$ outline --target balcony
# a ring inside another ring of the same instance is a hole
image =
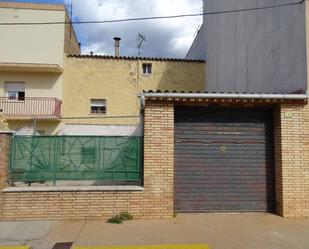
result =
[[[40,118],[44,118],[48,119],[53,118],[61,118],[61,107],[62,101],[56,98],[34,97],[30,97],[15,99],[17,98],[0,97],[0,111],[5,114],[8,119],[12,118],[15,119],[21,119]]]

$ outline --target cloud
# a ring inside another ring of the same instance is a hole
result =
[[[106,54],[113,55],[114,51],[113,42],[113,37],[118,36],[122,38],[121,45],[121,54],[128,56],[136,56],[138,52],[137,46],[138,42],[138,34],[141,33],[146,36],[147,42],[143,44],[142,56],[161,57],[175,57],[180,58],[184,57],[193,41],[195,32],[202,23],[202,17],[187,17],[189,18],[168,19],[141,21],[123,23],[97,24],[90,24],[76,25],[75,28],[78,34],[79,39],[82,44],[82,51],[85,53],[92,51],[99,54]],[[202,4],[202,0],[86,0],[73,0],[73,16],[74,20],[109,20],[139,17],[174,15],[190,13],[197,13],[201,12]]]

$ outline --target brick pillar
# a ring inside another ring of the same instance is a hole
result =
[[[8,173],[9,153],[9,145],[11,133],[0,132],[0,221],[2,218],[2,211],[3,199],[3,195],[1,191],[7,186]]]
[[[144,126],[144,185],[145,191],[143,207],[144,216],[154,218],[169,218],[173,217],[174,179],[174,106],[170,103],[160,103],[147,101],[145,109]]]
[[[9,154],[9,145],[10,141],[11,133],[8,133],[0,132],[0,190],[2,189],[1,187],[5,186],[7,183],[8,172]]]
[[[283,104],[277,110],[275,119],[276,155],[276,189],[277,213],[285,217],[302,217],[309,216],[309,107],[301,105],[293,105]]]

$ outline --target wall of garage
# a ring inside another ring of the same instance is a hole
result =
[[[146,101],[145,115],[144,158],[144,190],[139,192],[125,191],[79,191],[63,192],[59,191],[49,192],[0,192],[0,220],[68,219],[104,219],[122,211],[129,211],[137,218],[172,218],[174,210],[174,199],[175,195],[174,188],[175,165],[174,160],[174,135],[175,131],[174,120],[174,102],[165,103],[161,101]],[[276,204],[276,213],[284,217],[309,217],[309,106],[298,104],[279,104],[274,107],[275,160]],[[0,137],[0,160],[2,166],[8,163],[5,154],[8,150],[7,144],[8,140],[6,135]],[[0,167],[0,173],[2,185],[0,189],[5,187],[7,171],[4,167]]]
[[[275,196],[276,206],[275,210],[277,214],[286,217],[309,217],[309,132],[309,106],[306,104],[295,104],[276,104],[272,105],[273,111],[274,155],[275,161],[272,167],[275,167]],[[177,169],[177,159],[175,165],[175,173],[179,172]],[[177,128],[177,110],[175,118],[176,123],[175,127]],[[177,149],[177,133],[176,136],[176,144],[175,148]],[[177,208],[177,198],[174,204]],[[254,105],[250,105],[254,112]],[[189,131],[192,133],[194,129],[193,128]],[[175,195],[178,194],[175,189]],[[175,186],[177,187],[177,182]]]
[[[284,104],[276,109],[275,128],[276,154],[276,191],[277,213],[285,217],[309,217],[309,133],[309,105],[296,105]]]

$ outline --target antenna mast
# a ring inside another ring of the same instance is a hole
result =
[[[147,42],[145,35],[139,34],[138,35],[138,47],[137,45],[138,49],[138,57],[140,57],[142,53],[142,46],[144,42]]]

